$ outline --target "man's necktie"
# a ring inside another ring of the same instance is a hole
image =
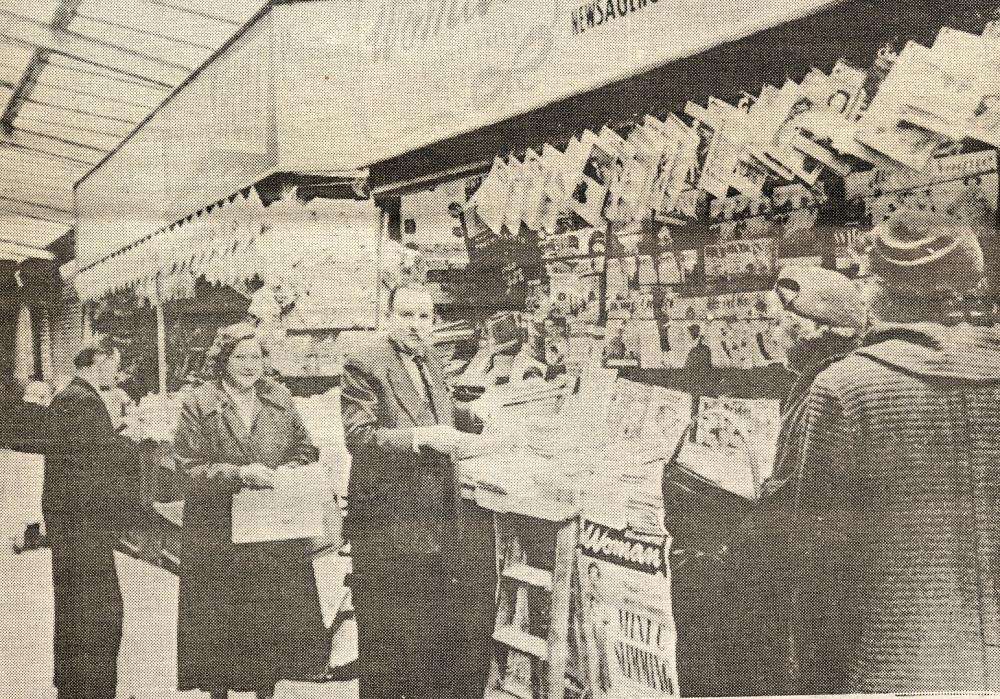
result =
[[[428,376],[427,361],[426,356],[422,354],[413,354],[411,357],[418,370],[424,389],[425,401],[436,423],[440,420],[436,411],[433,400],[433,391],[432,384]]]

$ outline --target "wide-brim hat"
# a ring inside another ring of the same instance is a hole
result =
[[[967,223],[935,212],[904,209],[897,212],[870,233],[871,243],[868,272],[881,279],[886,290],[906,297],[935,298],[955,293],[961,294],[975,290],[983,283],[985,267],[983,253],[976,234]]]
[[[863,329],[867,322],[867,311],[859,288],[851,279],[836,271],[816,266],[787,266],[780,271],[774,290],[786,309],[797,315],[824,325],[838,328]]]

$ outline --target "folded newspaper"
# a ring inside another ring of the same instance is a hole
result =
[[[277,468],[274,473],[274,488],[256,490],[244,489],[233,496],[232,513],[232,543],[253,543],[319,537],[325,534],[324,505],[333,495],[326,469],[320,466],[304,466],[296,468]]]

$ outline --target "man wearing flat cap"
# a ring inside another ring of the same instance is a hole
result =
[[[865,693],[994,692],[1000,690],[1000,507],[1000,330],[956,322],[954,311],[966,296],[982,291],[985,264],[979,242],[968,225],[929,211],[902,210],[873,231],[864,289],[874,322],[857,349],[819,373],[803,397],[802,415],[788,436],[787,458],[792,469],[792,519],[791,692],[800,694]]]

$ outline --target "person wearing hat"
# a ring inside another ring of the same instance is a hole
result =
[[[795,422],[787,438],[792,490],[790,673],[792,693],[1000,692],[1000,580],[997,563],[1000,546],[1000,488],[996,471],[1000,460],[1000,330],[956,322],[953,311],[963,297],[983,290],[984,258],[978,241],[969,226],[934,212],[900,210],[872,232],[864,291],[874,322],[856,350],[819,372],[803,397],[803,418]]]
[[[791,474],[791,467],[783,459],[789,433],[793,425],[801,418],[804,399],[815,377],[834,362],[844,357],[858,346],[861,334],[868,324],[868,311],[860,288],[855,282],[839,272],[816,266],[788,266],[780,272],[774,288],[775,294],[782,308],[778,335],[784,337],[782,343],[786,348],[786,365],[797,376],[783,405],[781,430],[779,434],[777,456],[772,475],[763,486],[764,497],[781,487]]]
[[[775,463],[771,476],[762,485],[760,498],[752,507],[730,546],[731,566],[739,593],[731,596],[726,607],[733,667],[722,674],[733,679],[725,692],[734,695],[775,695],[788,693],[787,669],[789,616],[787,601],[790,578],[794,576],[787,553],[790,535],[791,479],[795,469],[788,454],[794,450],[789,438],[804,415],[804,400],[816,375],[855,349],[869,317],[858,285],[841,273],[816,266],[785,266],[778,275],[774,298],[780,303],[778,337],[785,349],[787,368],[797,376],[783,407]]]
[[[220,329],[207,356],[207,370],[212,378],[189,393],[183,403],[173,449],[184,489],[182,554],[180,568],[177,652],[178,689],[208,691],[213,699],[224,699],[229,691],[255,691],[260,698],[272,697],[277,681],[285,679],[311,679],[321,675],[326,666],[330,639],[324,627],[307,539],[245,543],[232,542],[232,496],[244,489],[272,488],[277,467],[294,468],[317,460],[318,455],[288,390],[266,376],[267,353],[252,325],[242,323]]]

